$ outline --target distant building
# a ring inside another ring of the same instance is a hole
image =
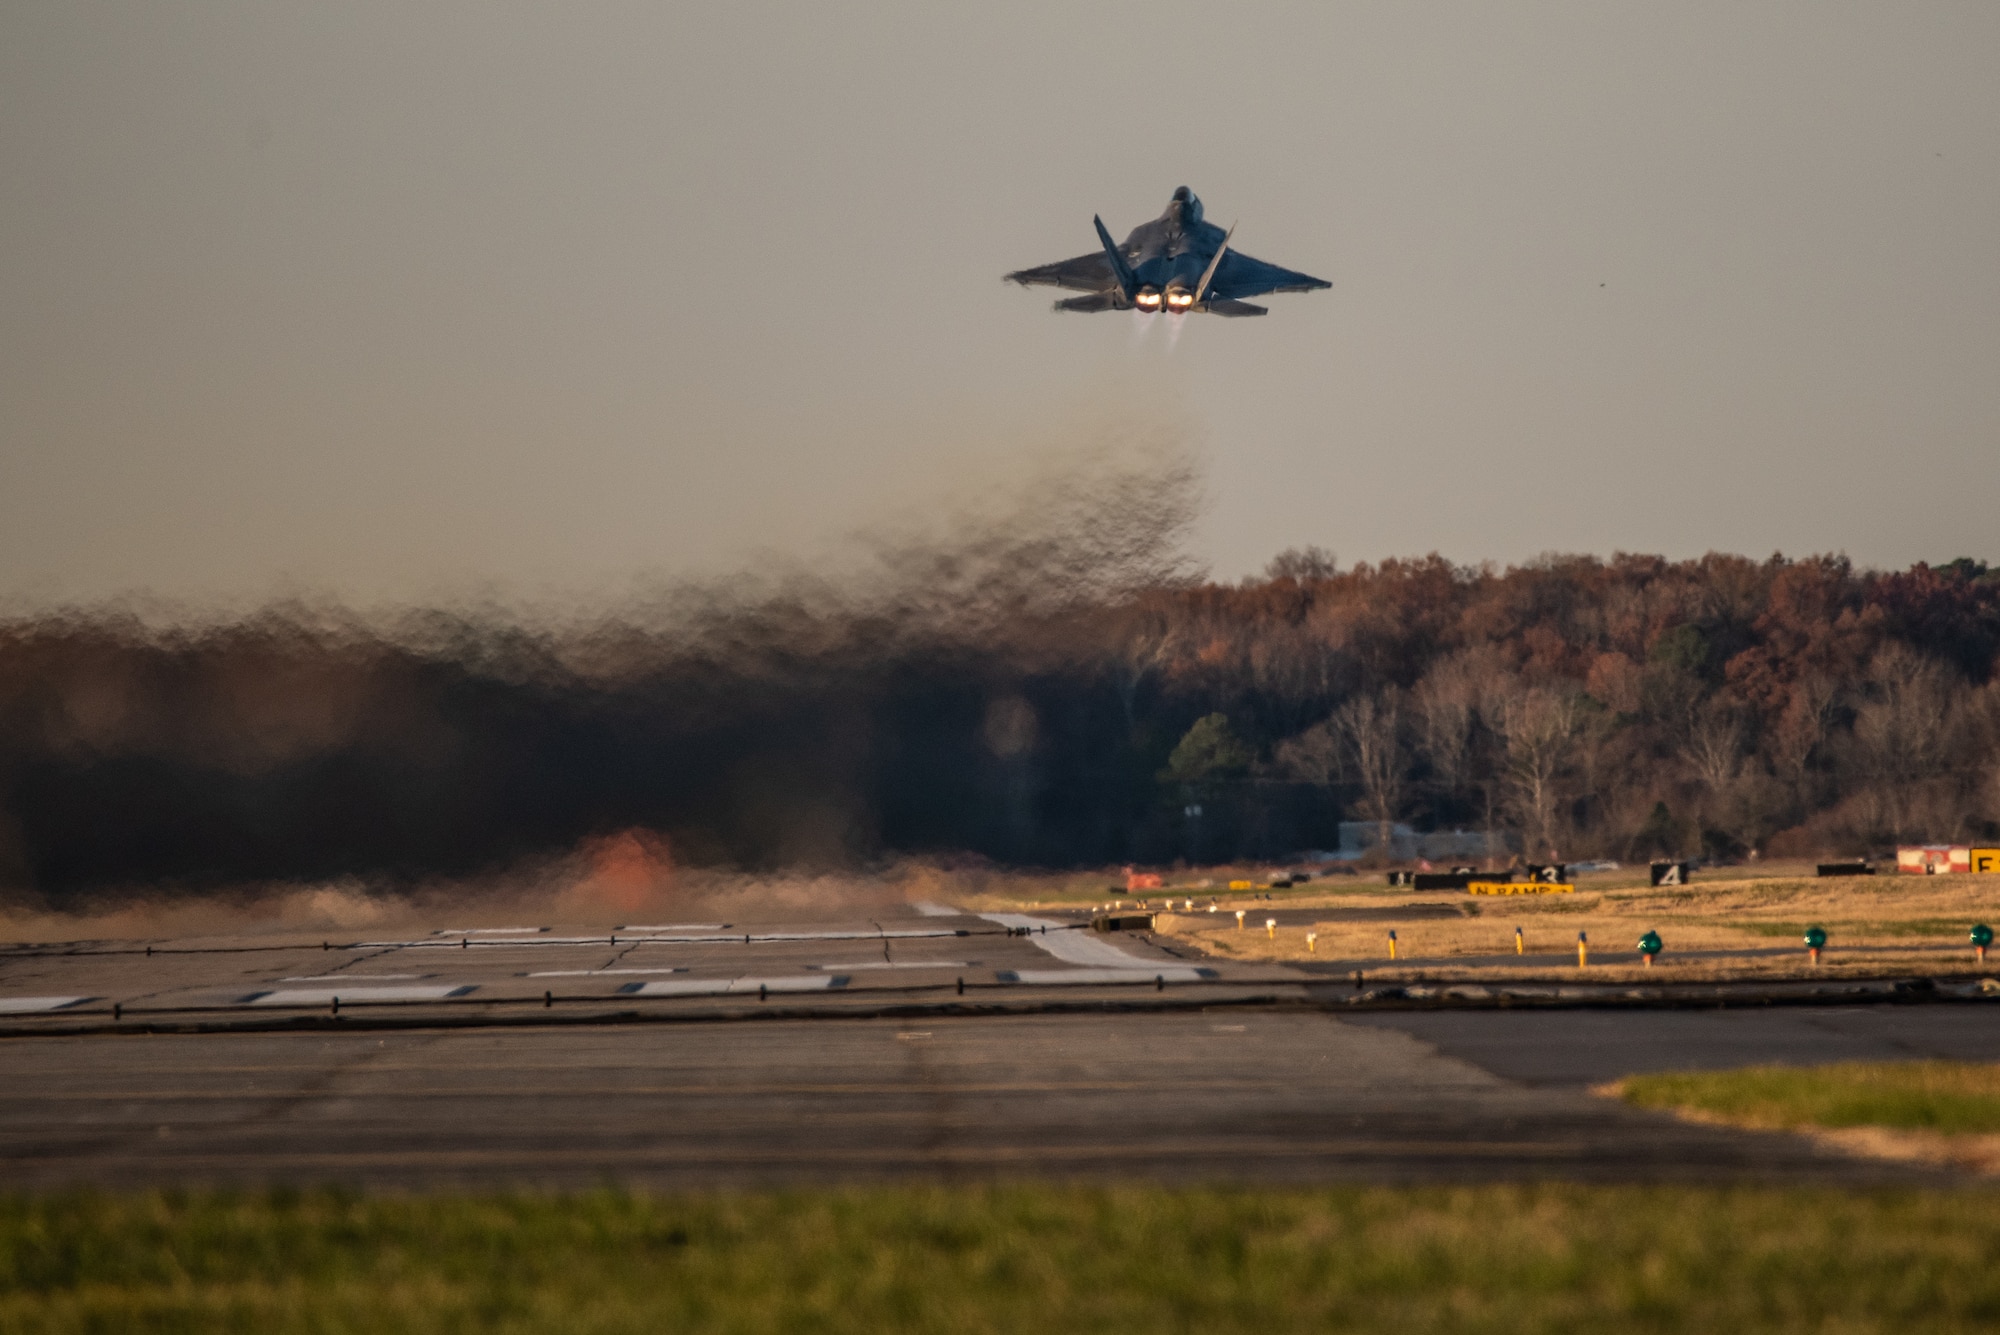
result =
[[[1971,871],[1972,849],[1968,846],[1944,845],[1900,846],[1897,851],[1898,871],[1905,874],[1965,873]]]

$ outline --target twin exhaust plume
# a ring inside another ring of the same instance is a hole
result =
[[[1156,313],[1163,309],[1176,313],[1185,312],[1203,304],[1235,230],[1233,223],[1192,291],[1177,282],[1171,284],[1163,291],[1147,284],[1129,295],[1134,307],[1142,312]],[[1100,235],[1109,244],[1101,219],[1093,218]]]
[[[1146,313],[1201,311],[1227,317],[1263,315],[1267,309],[1241,299],[1273,292],[1313,290],[1330,286],[1325,280],[1258,260],[1231,248],[1234,226],[1227,231],[1204,220],[1201,204],[1186,187],[1179,188],[1162,216],[1135,229],[1122,245],[1115,242],[1100,217],[1092,218],[1100,250],[1086,255],[1008,274],[1007,279],[1025,285],[1058,286],[1087,294],[1056,301],[1055,309],[1076,312],[1135,310]]]

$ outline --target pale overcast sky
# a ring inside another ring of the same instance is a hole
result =
[[[817,4],[183,3],[0,2],[0,595],[14,603],[148,590],[194,600],[314,589],[365,602],[498,590],[588,589],[730,568],[756,550],[801,551],[1125,420],[1197,443],[1211,498],[1195,542],[1218,576],[1243,575],[1286,546],[1319,543],[1347,562],[1437,550],[1458,561],[1519,560],[1543,551],[1845,551],[1866,565],[2000,555],[1990,494],[2000,477],[2000,4],[1790,3]],[[1130,315],[1062,316],[1000,274],[1091,249],[1094,211],[1120,236],[1190,184],[1248,253],[1331,279],[1332,291],[1276,297],[1263,320],[1192,319],[1175,342]]]

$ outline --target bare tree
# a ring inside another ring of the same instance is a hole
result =
[[[1267,563],[1264,573],[1264,580],[1290,579],[1302,582],[1331,579],[1339,574],[1338,563],[1333,553],[1313,544],[1303,548],[1291,548],[1274,557]]]
[[[1341,740],[1362,789],[1364,811],[1379,824],[1382,849],[1388,851],[1392,824],[1403,806],[1406,782],[1406,754],[1401,735],[1401,702],[1396,690],[1389,688],[1374,696],[1354,696],[1336,711],[1330,721]]]
[[[1956,703],[1949,671],[1940,663],[1896,642],[1879,651],[1870,665],[1866,700],[1856,711],[1853,735],[1864,773],[1881,794],[1883,815],[1891,834],[1900,841],[1908,833],[1915,788],[1943,776],[1955,727]]]
[[[1715,805],[1728,797],[1740,772],[1744,749],[1745,729],[1740,714],[1725,701],[1712,697],[1691,711],[1676,748],[1704,793],[1702,832],[1714,827]]]
[[[1802,798],[1807,768],[1813,755],[1825,740],[1837,698],[1836,685],[1822,673],[1811,673],[1793,686],[1790,698],[1769,733],[1767,747],[1774,769],[1796,789]]]
[[[1514,690],[1500,699],[1496,723],[1505,748],[1505,785],[1509,804],[1532,848],[1553,849],[1561,800],[1559,785],[1583,722],[1581,706],[1575,696],[1539,687]]]
[[[1712,796],[1719,795],[1733,782],[1740,770],[1744,751],[1745,729],[1740,713],[1725,701],[1712,698],[1695,710],[1679,743],[1679,753],[1706,792]]]
[[[1327,788],[1342,774],[1344,769],[1341,740],[1330,720],[1324,720],[1278,743],[1274,750],[1274,759],[1279,770],[1289,778]]]
[[[1413,702],[1421,748],[1428,758],[1438,786],[1451,796],[1463,791],[1470,776],[1474,732],[1482,686],[1458,660],[1450,660],[1426,676],[1414,689]]]

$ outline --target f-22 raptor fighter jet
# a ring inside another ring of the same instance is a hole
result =
[[[1327,281],[1258,260],[1228,248],[1233,233],[1203,220],[1203,205],[1187,186],[1176,189],[1163,215],[1133,230],[1122,247],[1115,244],[1100,218],[1093,218],[1102,249],[1086,255],[1008,274],[1006,279],[1027,286],[1042,285],[1082,291],[1087,295],[1058,300],[1053,307],[1061,311],[1135,310],[1146,313],[1204,311],[1227,317],[1264,315],[1268,309],[1242,299],[1273,292],[1313,290],[1332,286]]]

